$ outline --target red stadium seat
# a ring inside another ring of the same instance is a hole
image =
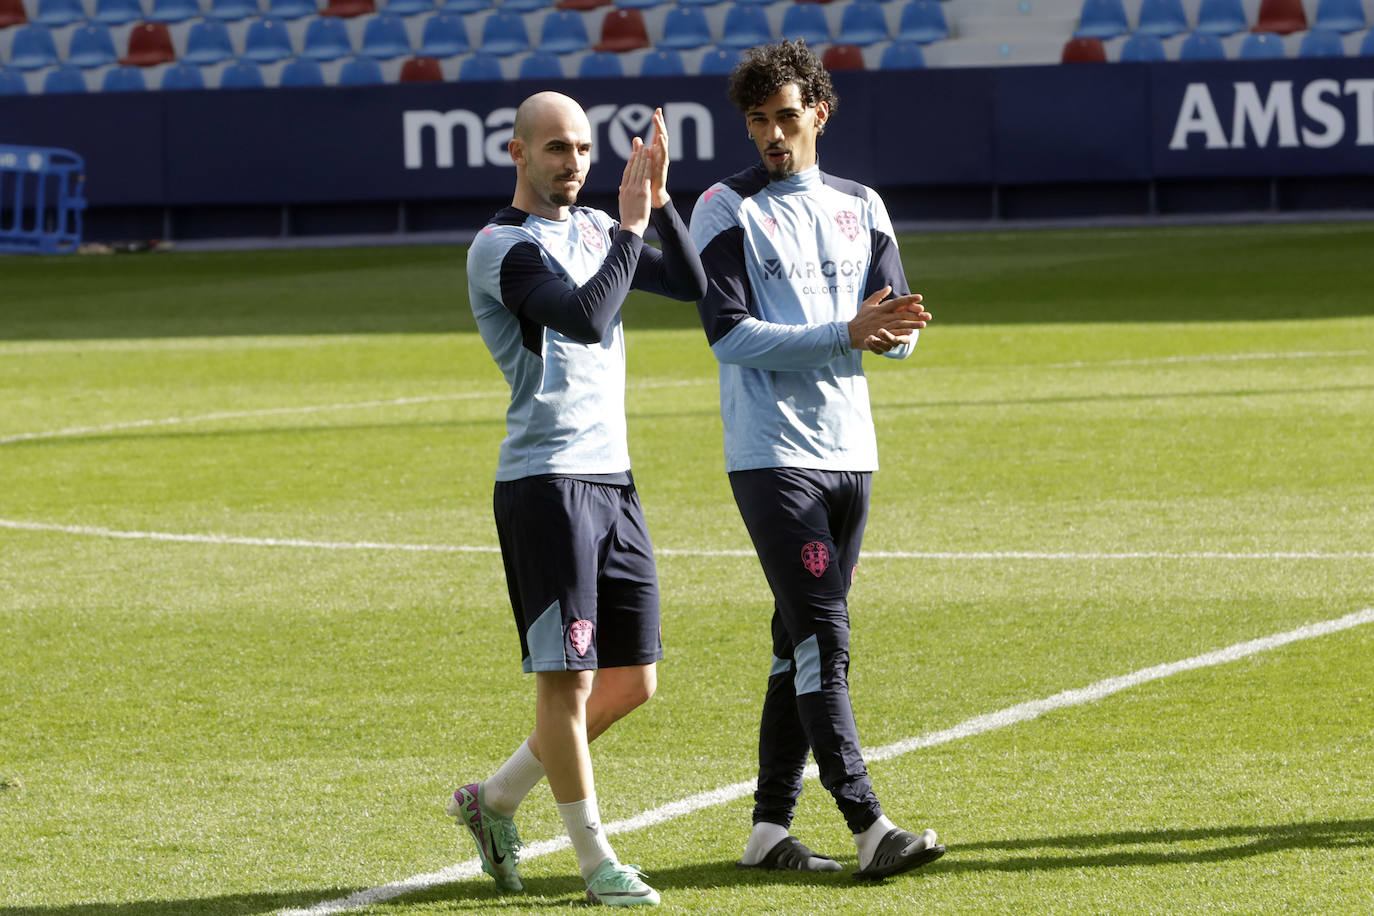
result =
[[[601,41],[594,46],[597,52],[623,52],[651,46],[643,16],[638,8],[618,8],[607,13],[602,23]]]
[[[1107,59],[1104,46],[1101,39],[1093,37],[1070,38],[1064,46],[1061,57],[1061,63],[1105,63]]]
[[[319,15],[348,18],[376,13],[376,5],[375,0],[329,0],[326,8],[321,11]]]
[[[149,67],[175,60],[176,56],[167,24],[160,22],[144,22],[134,26],[129,36],[127,56],[121,59],[120,63],[127,66]]]
[[[826,48],[822,55],[822,63],[827,71],[845,70],[864,70],[866,66],[861,48],[855,45],[845,44],[833,44]]]
[[[26,11],[21,0],[0,0],[0,29],[6,28],[13,25],[25,24],[28,20]]]
[[[443,82],[443,76],[439,62],[436,58],[428,57],[415,57],[405,61],[400,71],[399,82],[403,83],[418,82]]]
[[[1261,0],[1256,23],[1251,31],[1258,32],[1269,32],[1284,34],[1308,30],[1308,23],[1301,0]]]

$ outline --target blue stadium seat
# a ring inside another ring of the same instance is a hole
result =
[[[439,13],[426,20],[422,34],[421,45],[416,53],[420,56],[439,58],[449,57],[469,52],[472,48],[461,14]]]
[[[740,60],[740,50],[731,48],[716,48],[707,52],[701,59],[698,71],[700,75],[726,75],[731,73]]]
[[[1242,0],[1201,0],[1198,12],[1198,19],[1195,31],[1215,35],[1226,36],[1247,30],[1248,24]]]
[[[297,58],[287,63],[281,71],[279,85],[284,88],[315,87],[326,85],[322,69],[318,63],[309,59]]]
[[[430,12],[434,12],[435,8],[433,0],[388,0],[380,10],[382,14],[393,16],[407,16]]]
[[[198,65],[216,64],[233,58],[235,53],[228,28],[223,22],[212,20],[203,20],[192,24],[186,39],[186,52],[181,55],[182,59]]]
[[[140,0],[97,0],[92,20],[107,25],[119,25],[142,20],[145,16]]]
[[[884,50],[880,59],[879,68],[884,70],[899,69],[914,69],[923,68],[925,64],[923,53],[919,44],[915,42],[898,40],[893,42]]]
[[[153,0],[151,9],[146,19],[152,22],[177,23],[201,17],[202,13],[197,0]]]
[[[530,49],[530,42],[523,17],[519,13],[507,11],[503,8],[494,13],[484,22],[479,50],[483,53],[499,57],[522,53]]]
[[[115,63],[118,57],[111,32],[107,26],[101,23],[89,22],[72,31],[67,62],[83,69],[105,66]]]
[[[308,16],[316,16],[319,10],[314,0],[268,0],[267,17],[283,20],[291,21]]]
[[[1237,59],[1246,60],[1281,59],[1286,56],[1283,42],[1280,36],[1274,33],[1264,32],[1262,33],[1250,33],[1246,35],[1241,45]]]
[[[62,65],[48,72],[44,78],[42,89],[43,94],[66,93],[84,93],[89,91],[84,76],[79,68],[69,65]]]
[[[614,5],[623,8],[629,8],[646,9],[658,6],[668,2],[672,2],[672,0],[614,0]]]
[[[540,80],[561,79],[565,76],[561,63],[555,54],[548,52],[535,51],[521,59],[517,73],[517,79],[536,79]]]
[[[619,55],[611,52],[593,52],[583,57],[579,65],[577,78],[621,78],[625,76],[622,63]]]
[[[37,9],[35,14],[30,21],[49,26],[56,27],[68,25],[86,19],[85,12],[80,0],[38,0]]]
[[[147,89],[147,85],[142,67],[120,66],[106,71],[102,81],[101,92],[132,91],[143,91]]]
[[[1364,9],[1360,0],[1319,0],[1311,29],[1344,33],[1365,29],[1367,23]]]
[[[641,61],[640,77],[677,77],[686,75],[686,67],[680,52],[671,48],[659,48],[647,54]]]
[[[1121,48],[1119,60],[1123,62],[1148,62],[1165,61],[1167,57],[1161,39],[1154,35],[1135,33],[1126,39]]]
[[[247,61],[240,60],[225,68],[220,75],[219,88],[226,89],[265,88],[265,82],[261,70],[257,64]]]
[[[1074,37],[1093,37],[1106,40],[1128,33],[1130,28],[1122,0],[1085,0],[1080,15],[1079,26],[1074,33]]]
[[[447,13],[464,14],[482,11],[488,9],[493,5],[491,0],[440,0],[437,7],[439,11]]]
[[[341,18],[320,16],[312,19],[307,24],[299,57],[315,62],[336,60],[351,56],[354,52],[346,24]]]
[[[727,0],[679,0],[678,6],[714,6]]]
[[[572,10],[554,10],[543,21],[540,40],[537,50],[548,53],[563,54],[586,50],[591,45],[583,16],[580,12]]]
[[[774,40],[765,10],[760,6],[746,6],[734,5],[728,10],[725,18],[722,37],[718,44],[722,47],[740,49],[770,43]]]
[[[795,2],[788,5],[783,16],[779,32],[782,38],[794,40],[801,39],[812,45],[828,44],[831,40],[830,29],[824,10],[821,5],[813,2]]]
[[[409,55],[412,50],[408,34],[403,20],[396,16],[381,14],[370,19],[366,22],[359,51],[359,55],[380,60],[387,60]]]
[[[703,47],[712,43],[712,39],[708,20],[702,7],[678,6],[668,11],[663,23],[663,38],[658,42],[657,47],[684,50]]]
[[[1194,31],[1186,38],[1180,48],[1178,59],[1182,61],[1205,61],[1226,60],[1225,50],[1220,38],[1214,34]]]
[[[843,9],[838,36],[834,39],[836,43],[854,45],[861,47],[888,40],[890,36],[884,12],[879,3],[868,0],[855,0]]]
[[[500,62],[494,57],[487,54],[477,53],[462,60],[457,78],[461,82],[492,81],[501,81],[504,77]]]
[[[902,8],[895,40],[925,44],[945,39],[949,33],[947,21],[939,0],[910,0]]]
[[[210,7],[205,18],[227,22],[235,22],[260,16],[257,0],[211,0]]]
[[[373,59],[361,57],[354,57],[345,62],[340,71],[337,85],[346,86],[371,85],[384,83],[384,77],[379,63]]]
[[[1301,41],[1297,56],[1301,58],[1330,58],[1345,57],[1345,52],[1341,36],[1335,32],[1313,28],[1304,35]]]
[[[1358,52],[1358,56],[1370,57],[1374,57],[1374,29],[1371,29],[1361,41]]]
[[[733,0],[738,5],[750,5],[767,6],[779,1],[777,0]]]
[[[544,9],[548,7],[552,4],[553,0],[505,0],[500,5],[500,9],[504,11],[518,13],[532,12]]]
[[[177,61],[166,68],[163,72],[160,86],[161,90],[197,90],[206,88],[203,74],[199,66],[183,61]]]
[[[27,95],[27,85],[21,73],[4,67],[0,67],[0,95]]]
[[[34,70],[57,65],[58,55],[51,31],[45,26],[38,24],[30,24],[17,27],[14,34],[10,50],[9,65],[20,70]]]
[[[1188,31],[1188,21],[1181,0],[1142,0],[1136,33],[1156,36],[1160,38],[1171,37]]]
[[[283,22],[269,17],[251,22],[244,40],[243,58],[258,63],[272,63],[294,57],[294,52],[287,28]]]

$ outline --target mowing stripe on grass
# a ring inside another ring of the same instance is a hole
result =
[[[891,759],[918,750],[970,737],[1040,717],[1048,712],[1095,702],[1132,687],[1189,671],[1228,663],[1294,643],[1374,623],[1374,606],[1337,618],[1240,643],[1175,662],[1160,664],[1056,694],[1044,699],[1017,704],[989,714],[973,717],[950,728],[893,743],[865,752],[865,760],[872,762]],[[429,873],[414,876],[304,908],[282,910],[280,916],[327,916],[381,903],[402,895],[481,875],[480,862],[476,858]],[[757,785],[753,779],[682,798],[634,816],[604,825],[608,835],[640,830],[750,795]],[[565,836],[530,844],[520,856],[524,861],[568,848],[571,844]],[[808,780],[817,778],[816,766],[810,765],[804,774]]]
[[[20,531],[43,532],[114,539],[215,545],[348,551],[365,550],[446,553],[498,553],[499,547],[492,545],[456,545],[359,541],[319,541],[305,539],[258,537],[113,529],[95,526],[66,525],[0,518],[0,528]],[[1184,552],[1038,552],[1016,551],[967,552],[937,551],[875,551],[863,552],[863,559],[988,560],[1089,561],[1148,560],[1337,560],[1374,559],[1374,551],[1322,552],[1318,551],[1246,552],[1202,551]],[[757,554],[751,549],[695,550],[691,549],[655,548],[656,556],[753,558]]]

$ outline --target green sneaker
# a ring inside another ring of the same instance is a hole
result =
[[[589,903],[617,906],[634,906],[638,905],[657,906],[660,902],[660,894],[639,879],[646,876],[635,865],[623,865],[612,859],[607,859],[596,870],[588,881],[586,897]]]
[[[478,848],[482,870],[494,879],[500,889],[518,892],[524,889],[517,867],[519,849],[523,846],[512,818],[494,813],[484,804],[482,783],[475,783],[463,786],[456,790],[447,808],[448,814],[456,818],[460,826],[465,826],[470,832]]]

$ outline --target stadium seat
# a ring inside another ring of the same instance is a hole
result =
[[[1297,56],[1301,58],[1337,58],[1345,56],[1344,46],[1340,34],[1335,32],[1313,28],[1304,35],[1300,44]]]
[[[727,1],[725,0],[679,0],[678,6],[713,6]]]
[[[286,63],[281,72],[279,80],[279,86],[285,88],[317,87],[326,85],[322,69],[315,60],[298,58]]]
[[[348,29],[343,20],[336,17],[321,17],[312,18],[307,24],[299,57],[317,62],[324,62],[336,60],[351,56],[354,52]]]
[[[435,11],[434,0],[386,0],[380,12],[385,15],[402,17]]]
[[[152,7],[146,19],[151,22],[170,23],[178,23],[201,17],[202,13],[197,0],[152,0]]]
[[[491,0],[440,0],[436,7],[439,12],[464,15],[469,13],[480,12],[490,8],[492,4]]]
[[[28,22],[27,12],[21,0],[0,0],[0,29],[5,29],[15,25],[22,25]]]
[[[620,57],[617,53],[597,51],[586,55],[580,61],[577,74],[578,78],[623,78],[625,74]]]
[[[440,13],[426,20],[422,34],[421,45],[417,52],[417,56],[441,58],[467,53],[471,50],[471,43],[462,16],[448,13]]]
[[[197,90],[206,88],[204,77],[200,68],[186,62],[178,62],[163,71],[160,87],[163,90]]]
[[[507,11],[521,13],[533,12],[545,9],[552,5],[552,0],[505,0],[500,4],[500,8]]]
[[[700,61],[698,71],[699,75],[725,75],[731,73],[740,60],[740,53],[739,49],[715,48],[705,53]]]
[[[144,76],[144,72],[141,68],[120,66],[112,68],[106,71],[100,88],[102,92],[142,91],[147,89],[147,84]]]
[[[144,12],[141,5],[141,0],[96,0],[95,11],[90,20],[107,25],[120,25],[139,21],[144,18]]]
[[[556,54],[548,52],[534,51],[520,60],[517,75],[517,79],[536,79],[543,80],[564,78],[563,67]]]
[[[483,23],[481,43],[479,50],[485,54],[501,57],[529,51],[530,43],[524,20],[520,14],[499,9]]]
[[[837,44],[857,45],[861,47],[888,40],[890,36],[883,8],[878,3],[871,0],[854,0],[843,9],[839,31],[835,39]]]
[[[308,16],[315,16],[320,12],[314,0],[268,0],[266,16],[282,20],[291,21]]]
[[[645,56],[641,62],[640,77],[677,77],[686,75],[686,67],[680,52],[671,48],[658,48]]]
[[[865,70],[865,62],[862,50],[858,45],[844,44],[832,44],[824,50],[821,56],[822,63],[827,71],[850,70]]]
[[[205,13],[206,18],[227,22],[235,22],[257,17],[261,14],[256,0],[211,0],[209,10]]]
[[[1344,33],[1365,29],[1367,23],[1364,9],[1360,0],[1319,0],[1312,25],[1312,29]]]
[[[345,86],[375,85],[384,83],[384,78],[379,62],[370,58],[354,57],[344,63],[338,77],[338,85]]]
[[[1218,35],[1195,31],[1186,38],[1180,48],[1178,59],[1182,61],[1213,61],[1226,59],[1226,51]]]
[[[793,40],[801,39],[812,45],[822,45],[831,42],[830,30],[824,9],[818,4],[811,2],[795,2],[788,5],[783,16],[779,32],[781,38]]]
[[[743,6],[735,5],[728,9],[724,22],[722,37],[718,43],[720,47],[741,49],[770,43],[774,40],[765,10],[759,6]]]
[[[899,41],[927,44],[947,38],[949,34],[947,21],[940,0],[911,0],[902,7],[897,34],[893,37]]]
[[[561,10],[582,11],[586,11],[604,6],[612,5],[613,0],[557,0],[554,7]]]
[[[1084,0],[1080,16],[1079,26],[1074,33],[1074,37],[1108,39],[1129,33],[1130,28],[1122,0]]]
[[[52,27],[58,27],[68,25],[85,19],[85,13],[80,0],[38,0],[37,9],[31,21]]]
[[[738,5],[749,5],[768,6],[779,1],[777,0],[733,0]]]
[[[42,87],[43,94],[71,93],[84,93],[89,91],[84,76],[79,68],[69,65],[62,65],[50,71],[45,75]]]
[[[1106,63],[1105,49],[1101,39],[1093,37],[1077,37],[1068,39],[1061,53],[1061,63]]]
[[[1308,26],[1305,11],[1300,0],[1261,0],[1257,20],[1252,31],[1285,34],[1306,30]]]
[[[0,67],[0,95],[27,95],[27,85],[21,73],[4,67]]]
[[[668,11],[663,23],[663,38],[657,43],[657,47],[686,50],[703,47],[713,43],[709,23],[703,9],[699,7],[677,6]]]
[[[256,89],[265,87],[265,82],[260,68],[256,63],[240,60],[225,68],[220,75],[219,89]]]
[[[924,56],[919,43],[899,40],[893,42],[884,50],[880,59],[879,68],[883,70],[904,69],[916,69],[925,67]]]
[[[404,61],[399,74],[398,81],[402,83],[427,82],[443,82],[444,80],[440,64],[436,58],[424,56],[417,56]]]
[[[665,4],[673,0],[614,0],[614,5],[618,7],[625,8],[648,9]]]
[[[1364,37],[1360,43],[1358,51],[1358,56],[1374,57],[1374,29],[1371,29]]]
[[[459,82],[492,81],[499,81],[504,78],[500,62],[494,57],[488,54],[478,53],[464,59],[460,66],[458,77]]]
[[[118,56],[109,27],[101,23],[88,22],[72,31],[67,62],[83,69],[106,66],[115,63]]]
[[[1225,36],[1244,31],[1249,27],[1242,0],[1201,0],[1198,12],[1196,31],[1214,35]]]
[[[342,18],[348,18],[375,13],[376,9],[375,0],[328,0],[326,7],[320,11],[320,15],[335,16]]]
[[[14,34],[10,49],[8,64],[17,69],[26,71],[40,69],[56,65],[58,61],[58,55],[53,36],[48,27],[38,24],[29,24],[18,27]]]
[[[135,26],[129,35],[126,56],[120,60],[120,64],[146,67],[174,61],[176,57],[169,30],[165,23],[144,22]]]
[[[1188,32],[1188,22],[1181,0],[1142,0],[1136,33],[1156,36],[1162,39]]]
[[[412,50],[408,34],[404,23],[400,17],[384,14],[368,19],[365,25],[358,55],[381,60],[388,60],[409,55]]]
[[[181,58],[197,65],[215,64],[234,58],[235,52],[228,28],[222,21],[204,20],[192,24],[186,38],[186,50]]]
[[[590,42],[583,16],[579,12],[568,10],[554,10],[547,15],[542,24],[540,41],[537,50],[545,53],[562,54],[588,50]]]
[[[1158,36],[1136,33],[1129,36],[1121,47],[1119,61],[1124,62],[1150,62],[1165,61],[1167,57],[1162,41]]]
[[[294,53],[288,29],[283,22],[269,18],[252,21],[245,37],[242,58],[257,63],[273,63],[293,57]]]
[[[594,47],[595,51],[621,53],[651,46],[643,16],[639,9],[622,9],[618,8],[608,12],[602,22],[601,37]]]
[[[1285,48],[1282,40],[1277,34],[1268,32],[1253,32],[1246,35],[1241,45],[1237,59],[1248,60],[1283,59],[1286,55]]]

